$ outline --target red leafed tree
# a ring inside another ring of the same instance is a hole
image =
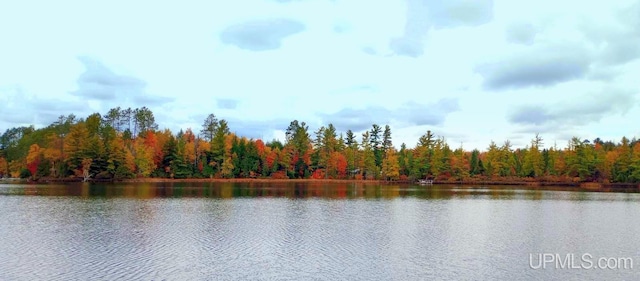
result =
[[[153,131],[147,131],[144,138],[144,145],[152,152],[153,158],[153,162],[156,167],[160,167],[161,164],[164,156],[162,152],[162,148],[160,143],[159,145],[158,139],[156,135]]]
[[[272,170],[275,162],[277,158],[277,151],[273,150],[268,154],[267,154],[265,158],[266,166],[267,169]]]
[[[35,144],[32,144],[29,149],[29,151],[26,159],[27,161],[27,169],[31,172],[32,176],[36,174],[37,168],[40,163],[41,157],[41,153],[39,145]]]
[[[156,146],[157,140],[157,139],[154,132],[152,131],[147,131],[144,137],[144,143],[147,147],[151,147],[152,148]]]
[[[330,156],[330,167],[333,169],[331,170],[335,169],[335,173],[337,177],[338,178],[342,178],[346,177],[347,163],[346,157],[341,153],[339,152],[333,152]],[[334,173],[330,173],[331,176]]]
[[[311,156],[313,153],[313,147],[311,143],[307,143],[307,148],[302,156],[302,158],[304,162],[307,166],[311,165]]]
[[[325,178],[324,173],[324,169],[318,169],[314,170],[311,176],[312,179],[323,179]]]
[[[168,130],[164,130],[166,131],[156,133],[152,132],[148,132],[147,138],[150,138],[150,140],[144,142],[148,142],[148,146],[152,149],[154,157],[153,156],[155,167],[161,167],[163,162],[164,156],[163,148],[166,142],[172,137],[172,133]]]
[[[298,154],[294,154],[292,158],[291,156],[290,165],[290,167],[295,167],[295,166],[299,159],[299,155]]]

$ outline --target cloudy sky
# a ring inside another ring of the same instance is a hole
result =
[[[82,117],[114,107],[150,107],[161,129],[198,129],[209,112],[228,120],[232,131],[249,137],[284,140],[284,130],[293,119],[307,122],[311,130],[332,122],[341,132],[350,129],[361,133],[374,123],[391,125],[395,146],[405,141],[411,148],[428,129],[445,138],[451,146],[485,150],[492,139],[499,144],[508,139],[517,147],[524,147],[539,132],[546,146],[564,147],[572,136],[618,140],[623,136],[639,136],[640,59],[640,1],[410,0],[288,0],[180,1],[24,1],[5,1],[0,6],[0,130],[22,125],[46,126],[62,114],[74,113]]]

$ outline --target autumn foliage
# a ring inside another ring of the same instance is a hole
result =
[[[275,140],[268,142],[258,139],[249,139],[232,133],[226,121],[211,114],[206,118],[200,132],[189,129],[175,133],[167,129],[159,131],[150,109],[127,109],[113,108],[103,116],[96,112],[84,119],[72,115],[59,117],[57,121],[45,128],[23,127],[7,129],[0,139],[0,177],[56,178],[73,177],[100,179],[120,179],[138,177],[192,178],[292,178],[377,180],[408,181],[425,178],[447,181],[472,180],[601,182],[640,183],[640,141],[623,138],[618,142],[596,139],[592,141],[573,138],[566,147],[546,146],[537,134],[525,148],[513,148],[509,140],[500,145],[492,141],[484,151],[451,149],[443,137],[436,137],[430,130],[421,136],[412,148],[404,144],[397,147],[392,144],[391,127],[373,124],[371,129],[357,134],[349,130],[343,135],[331,124],[310,131],[306,123],[295,120],[286,128],[284,141]]]
[[[29,149],[26,160],[27,162],[27,169],[30,171],[31,175],[35,175],[37,170],[38,165],[39,167],[41,157],[42,157],[39,145],[37,144],[32,144]]]

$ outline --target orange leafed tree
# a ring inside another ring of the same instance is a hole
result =
[[[173,136],[170,130],[167,129],[161,132],[157,132],[153,135],[156,137],[156,142],[155,142],[153,147],[150,147],[153,149],[154,155],[154,163],[158,168],[163,167],[163,161],[165,156],[164,152],[164,148],[167,143]]]
[[[618,152],[614,150],[606,152],[605,158],[603,162],[603,167],[604,167],[602,171],[604,177],[609,180],[611,179],[612,175],[611,171],[613,170],[614,166],[615,163],[619,156]]]
[[[153,148],[157,145],[157,139],[155,133],[152,131],[147,131],[143,139],[143,143],[148,147]]]
[[[278,157],[278,151],[274,150],[269,150],[271,151],[267,154],[265,158],[266,168],[271,171],[274,171],[274,164],[275,164]]]
[[[4,177],[9,175],[8,164],[5,158],[1,157],[0,158],[0,178]]]
[[[202,153],[207,152],[211,150],[211,146],[210,142],[204,141],[205,140],[200,140],[198,143],[198,151]]]
[[[233,141],[238,138],[235,134],[231,133],[225,136],[225,142],[224,153],[225,155],[230,154],[233,145]]]
[[[188,163],[195,163],[196,157],[196,145],[195,141],[187,141],[184,145],[184,151],[183,153],[186,159],[184,160]]]
[[[58,172],[56,168],[62,159],[62,140],[59,135],[53,134],[49,134],[46,139],[46,143],[45,147],[40,149],[43,151],[43,155],[44,159],[45,159],[51,163],[50,175],[57,176]]]
[[[192,131],[191,128],[188,128],[184,133],[182,137],[184,141],[188,143],[191,142],[191,143],[195,142],[195,136]]]
[[[138,144],[136,150],[143,150],[147,151],[152,155],[153,163],[152,165],[158,167],[161,165],[164,156],[162,150],[162,146],[164,143],[161,144],[158,139],[155,132],[151,131],[146,131],[143,141],[144,148]]]
[[[263,141],[259,139],[258,138],[255,142],[255,145],[259,156],[264,159],[265,155],[265,145]]]
[[[330,154],[330,158],[329,160],[330,166],[333,170],[334,169],[335,173],[332,171],[329,175],[334,177],[334,173],[336,178],[345,178],[346,176],[347,164],[347,160],[345,156],[341,153],[336,151]]]

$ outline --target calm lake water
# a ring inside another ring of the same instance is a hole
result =
[[[486,187],[282,183],[165,183],[147,184],[0,185],[0,280],[472,280],[569,279],[640,280],[640,193],[605,193],[531,189],[514,189],[510,187]],[[539,254],[575,255],[572,267],[557,268],[551,263],[538,270]],[[633,269],[601,269],[595,264],[602,258],[632,258]]]

